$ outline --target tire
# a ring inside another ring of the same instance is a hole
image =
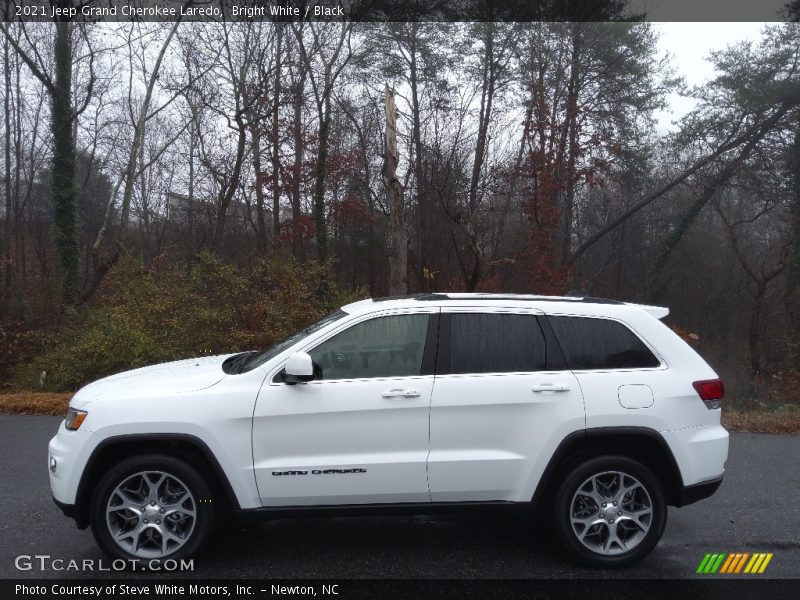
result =
[[[185,461],[169,455],[151,454],[134,457],[124,460],[109,470],[101,479],[92,498],[91,511],[91,528],[97,543],[105,553],[114,558],[138,561],[146,566],[151,561],[185,558],[193,555],[201,548],[212,532],[215,519],[215,510],[209,485],[197,469]]]
[[[664,491],[658,479],[647,467],[636,461],[622,456],[608,455],[586,460],[570,470],[558,488],[553,504],[554,526],[558,539],[570,554],[584,564],[594,567],[617,568],[631,565],[643,559],[657,544],[665,528],[667,511]]]

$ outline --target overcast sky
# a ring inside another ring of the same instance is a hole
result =
[[[712,65],[707,59],[711,51],[719,49],[746,39],[757,40],[766,23],[744,22],[704,23],[671,22],[653,24],[661,33],[659,42],[662,52],[668,52],[672,57],[672,63],[678,75],[682,75],[689,86],[702,84],[715,76],[715,71]],[[669,98],[671,109],[658,114],[658,129],[662,132],[674,129],[672,122],[688,112],[695,105],[692,99],[672,94]]]

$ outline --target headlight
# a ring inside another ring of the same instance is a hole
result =
[[[88,413],[84,411],[69,407],[65,419],[65,427],[69,430],[78,430]]]

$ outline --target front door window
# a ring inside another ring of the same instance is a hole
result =
[[[315,379],[322,380],[404,377],[420,375],[429,318],[428,314],[407,314],[380,317],[361,322],[325,341],[309,352],[317,370]]]

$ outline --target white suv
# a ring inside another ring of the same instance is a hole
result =
[[[90,525],[101,548],[114,557],[155,560],[193,555],[210,535],[214,522],[227,513],[247,522],[294,514],[313,515],[391,511],[431,513],[445,510],[494,506],[552,511],[557,536],[574,556],[591,565],[611,567],[630,564],[646,556],[663,534],[668,505],[681,506],[712,495],[721,483],[728,451],[728,434],[720,424],[721,381],[702,358],[660,321],[668,309],[586,297],[471,294],[428,294],[352,303],[266,351],[179,361],[116,374],[84,387],[72,398],[66,419],[49,445],[50,482],[56,504],[82,528]]]

